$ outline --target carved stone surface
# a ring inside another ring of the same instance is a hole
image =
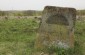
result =
[[[76,10],[74,8],[70,8],[58,7],[50,6],[46,6],[43,11],[42,15],[42,19],[40,25],[37,38],[35,45],[35,48],[42,49],[47,48],[45,47],[56,46],[63,48],[67,48],[75,46],[74,45],[74,29],[76,17]]]

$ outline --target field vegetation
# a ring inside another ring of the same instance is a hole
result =
[[[32,54],[34,50],[34,45],[36,37],[38,26],[39,28],[39,22],[36,21],[40,21],[35,19],[30,18],[28,19],[24,18],[20,19],[16,18],[18,19],[11,19],[7,18],[9,19],[1,19],[0,22],[0,55],[32,55]],[[75,31],[75,49],[70,51],[70,49],[68,52],[69,54],[74,55],[85,55],[85,17],[81,18],[84,20],[76,20]],[[59,53],[56,55],[66,55],[67,52],[64,51],[67,51],[62,49],[57,51]],[[50,53],[53,47],[47,50],[49,51]],[[77,13],[78,16],[79,15],[81,14],[81,12],[79,14]],[[0,16],[5,16],[3,15],[4,13]],[[17,17],[18,15],[22,15],[18,13]],[[15,14],[17,13],[12,13]],[[80,17],[79,19],[81,19]]]

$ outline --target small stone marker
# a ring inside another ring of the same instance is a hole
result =
[[[74,47],[74,29],[76,17],[76,10],[74,8],[70,8],[58,7],[50,6],[46,6],[43,11],[40,25],[38,33],[38,36],[36,41],[35,48],[42,49],[52,46],[57,46],[61,48],[67,48]]]

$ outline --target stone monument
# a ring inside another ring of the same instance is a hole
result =
[[[76,17],[76,10],[74,8],[60,7],[50,6],[46,6],[43,11],[42,14],[42,16],[39,28],[38,33],[37,39],[35,44],[35,48],[42,49],[46,49],[48,47],[52,46],[56,46],[62,48],[70,48],[74,47],[74,29]]]

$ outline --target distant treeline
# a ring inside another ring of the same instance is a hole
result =
[[[77,10],[77,15],[85,15],[85,10]]]
[[[42,13],[42,11],[29,10],[25,10],[27,11],[0,11],[0,16],[40,16]]]
[[[24,11],[0,11],[0,16],[41,16],[42,15],[42,11],[30,10],[26,10]],[[77,10],[77,15],[85,15],[85,10]]]

